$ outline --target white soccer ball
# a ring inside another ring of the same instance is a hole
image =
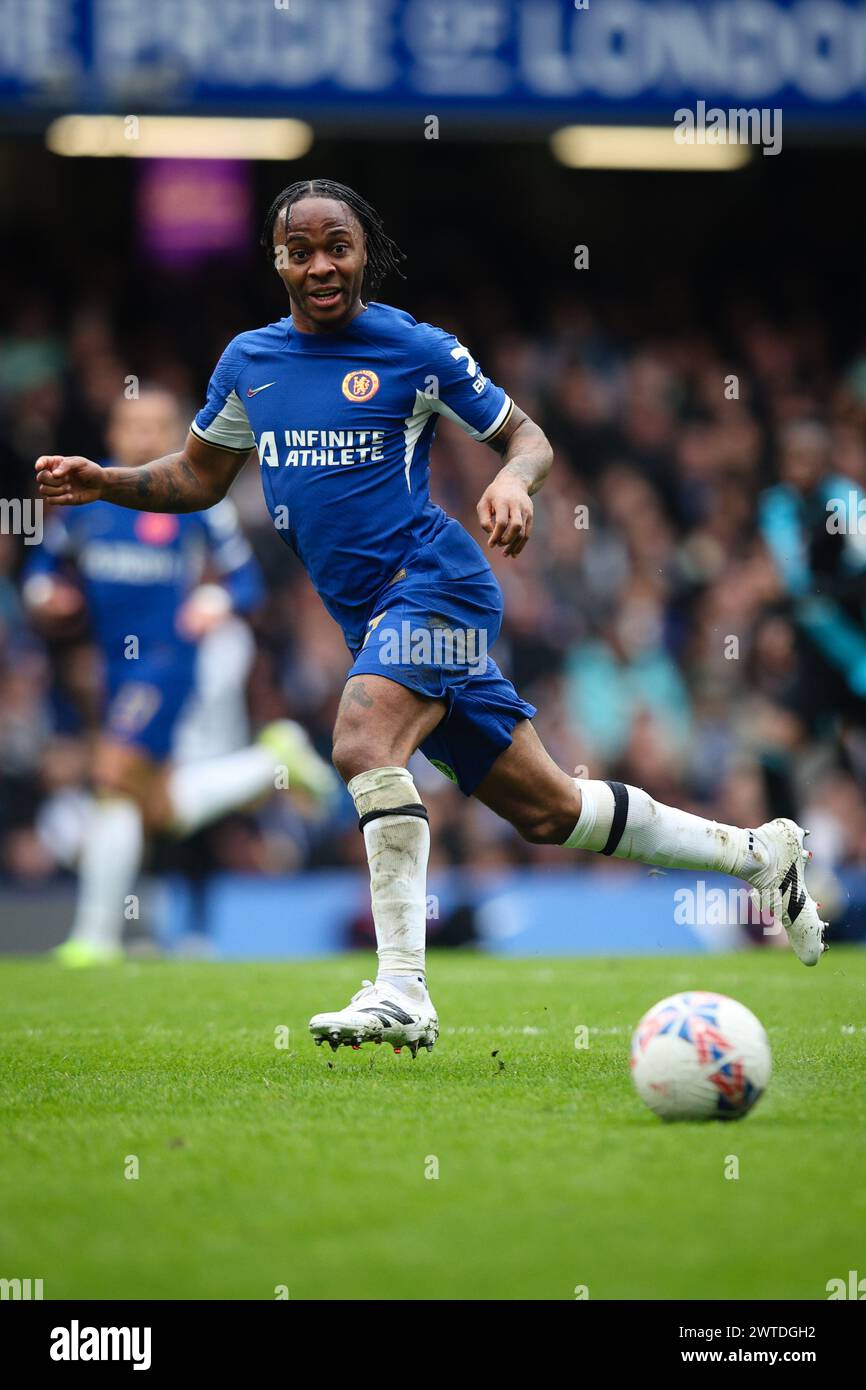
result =
[[[765,1030],[753,1013],[739,1002],[720,994],[691,991],[664,998],[644,1015],[634,1033],[631,1046],[631,1071],[638,1094],[655,1113],[665,1120],[735,1119],[747,1114],[767,1087],[771,1071],[771,1051]]]

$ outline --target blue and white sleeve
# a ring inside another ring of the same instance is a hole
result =
[[[196,415],[190,426],[191,432],[205,442],[219,448],[246,454],[256,443],[245,407],[236,389],[237,378],[242,364],[237,345],[239,339],[233,339],[224,351],[213,373],[208,386],[206,402]]]
[[[456,337],[428,324],[419,324],[422,351],[421,380],[415,386],[429,400],[428,408],[452,420],[477,441],[488,441],[506,423],[513,409],[513,402],[504,390],[484,375],[473,355]]]
[[[248,541],[242,530],[235,506],[230,499],[224,498],[209,510],[198,514],[206,532],[209,554],[221,582],[231,597],[234,611],[246,614],[264,600],[266,590],[261,570]]]
[[[37,604],[46,597],[54,580],[61,577],[69,564],[74,563],[76,548],[73,533],[74,522],[70,519],[55,514],[47,524],[41,544],[27,549],[27,555],[21,578],[21,590],[26,603]]]

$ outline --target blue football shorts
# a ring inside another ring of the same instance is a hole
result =
[[[104,733],[110,740],[138,748],[155,761],[164,761],[170,755],[176,727],[195,688],[195,648],[181,650],[171,649],[148,658],[110,663],[106,671],[105,691],[106,703]]]
[[[453,575],[429,545],[384,587],[372,609],[364,642],[355,653],[349,677],[367,674],[386,677],[429,698],[446,700],[447,710],[440,724],[419,747],[432,764],[469,796],[489,772],[496,758],[510,746],[515,724],[536,714],[536,708],[522,699],[488,653],[500,631],[503,609],[502,591],[489,566],[467,576]]]

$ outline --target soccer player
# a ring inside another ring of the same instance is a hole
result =
[[[316,754],[301,726],[284,719],[266,726],[255,746],[179,765],[171,757],[175,733],[195,697],[198,647],[231,613],[246,614],[264,597],[261,576],[230,501],[202,515],[136,514],[96,501],[64,520],[56,516],[25,574],[23,595],[35,622],[50,632],[85,609],[104,671],[105,724],[93,757],[94,802],[85,829],[79,865],[79,893],[72,934],[57,951],[59,962],[75,967],[120,959],[125,906],[142,864],[146,835],[156,831],[188,835],[233,809],[255,801],[275,788],[277,767],[285,767],[287,784],[325,799],[336,783],[333,770]],[[176,399],[166,390],[150,387],[135,400],[119,399],[108,422],[107,440],[112,460],[129,476],[154,455],[181,443],[185,433]],[[200,584],[207,566],[221,582]]]
[[[580,847],[649,864],[728,872],[777,897],[783,922],[799,959],[813,966],[823,950],[823,924],[802,880],[803,830],[782,818],[752,830],[718,824],[658,803],[643,790],[615,782],[571,778],[551,760],[532,726],[533,707],[523,700],[487,654],[500,629],[503,596],[482,548],[429,497],[429,453],[440,414],[501,455],[502,466],[477,503],[478,520],[488,545],[516,559],[531,537],[534,496],[550,469],[553,453],[541,429],[485,375],[467,348],[450,335],[370,296],[402,258],[375,210],[352,189],[320,178],[285,187],[267,213],[263,241],[290,298],[290,316],[239,336],[227,346],[213,374],[205,404],[194,419],[184,448],[139,469],[102,469],[82,457],[46,456],[36,462],[41,496],[64,506],[100,499],[133,509],[181,512],[206,508],[220,501],[255,446],[265,495],[278,531],[301,559],[329,612],[342,627],[352,659],[334,730],[333,759],[354,800],[367,849],[379,969],[344,1009],[318,1014],[309,1023],[315,1040],[355,1046],[368,1041],[432,1048],[439,1030],[425,975],[425,882],[429,845],[427,814],[406,763],[418,747],[448,777],[506,819],[530,842]]]

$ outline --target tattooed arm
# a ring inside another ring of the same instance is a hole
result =
[[[506,555],[515,556],[523,549],[531,533],[534,511],[531,495],[540,489],[550,470],[553,459],[553,451],[543,431],[515,405],[506,423],[487,443],[504,457],[504,465],[478,502],[477,511],[482,529],[489,534],[488,548],[503,547]]]
[[[80,505],[101,499],[126,508],[155,512],[189,512],[205,510],[222,499],[250,453],[217,448],[189,433],[184,450],[135,468],[104,467],[79,456],[41,456],[35,464],[40,498],[56,505]]]

